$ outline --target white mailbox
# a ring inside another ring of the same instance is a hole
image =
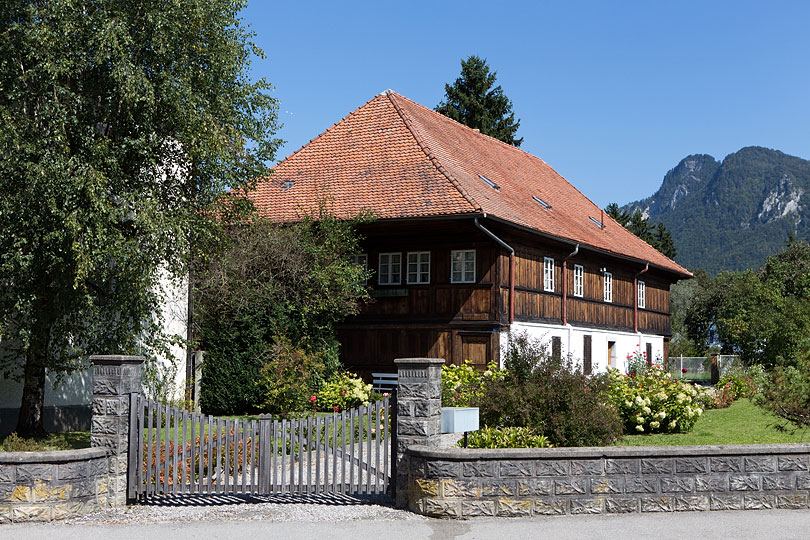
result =
[[[441,433],[457,433],[475,431],[479,429],[479,408],[471,407],[443,407],[441,411]]]

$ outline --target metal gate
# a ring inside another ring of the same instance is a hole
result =
[[[216,417],[182,411],[132,393],[130,404],[130,420],[128,478],[128,499],[140,499],[175,494],[234,493],[239,494],[271,494],[284,493],[307,494],[385,494],[392,489],[392,442],[395,432],[395,403],[388,398],[362,407],[327,415],[290,420],[275,420],[267,416],[251,419]]]

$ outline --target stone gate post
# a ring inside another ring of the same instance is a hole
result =
[[[395,453],[396,461],[396,505],[402,507],[407,506],[408,472],[405,451],[411,445],[418,445],[436,446],[440,440],[441,424],[441,370],[446,361],[436,358],[404,358],[394,360],[398,370],[396,443]]]
[[[126,504],[127,496],[127,481],[130,393],[141,393],[141,375],[144,356],[110,355],[95,355],[90,357],[93,368],[93,392],[91,438],[91,447],[103,447],[108,450],[109,476],[109,503],[114,506],[122,506]]]

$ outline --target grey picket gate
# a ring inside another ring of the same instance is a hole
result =
[[[258,420],[217,417],[185,411],[132,394],[130,400],[130,417],[128,483],[128,498],[135,500],[177,494],[231,493],[236,494],[337,494],[368,495],[389,493],[392,488],[393,462],[392,440],[395,436],[396,403],[388,398],[357,408],[328,415],[289,420],[276,420],[268,416],[260,416]]]

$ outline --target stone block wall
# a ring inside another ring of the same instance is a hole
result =
[[[447,518],[465,518],[477,516],[516,516],[727,510],[750,510],[771,508],[810,509],[810,444],[774,445],[675,447],[624,447],[479,450],[457,448],[441,449],[424,446],[412,446],[407,450],[408,461],[407,502],[410,510],[424,515]]]
[[[110,505],[115,495],[113,486],[109,483],[107,451],[101,447],[76,450],[48,452],[0,452],[0,522],[47,521],[61,519],[94,511]]]

